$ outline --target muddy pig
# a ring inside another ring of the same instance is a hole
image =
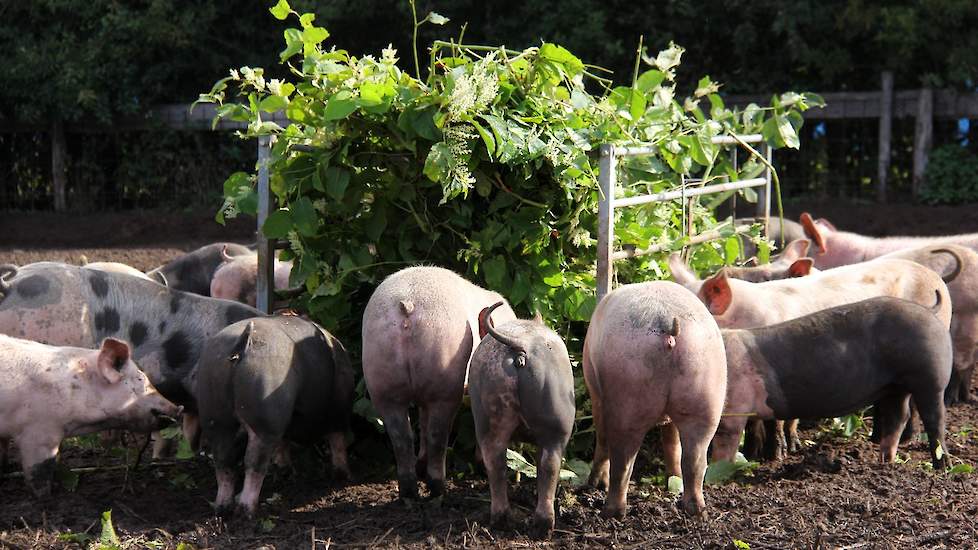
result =
[[[182,409],[161,396],[132,359],[129,344],[113,338],[104,338],[99,349],[86,349],[73,347],[58,347],[0,335],[0,463],[5,461],[9,440],[15,439],[21,455],[21,463],[26,481],[36,495],[49,495],[60,443],[65,438],[110,429],[123,429],[146,432],[159,429],[164,419],[177,417]]]
[[[294,316],[275,316],[244,320],[227,327],[208,340],[194,376],[202,431],[202,442],[213,454],[218,485],[215,507],[221,515],[231,512],[236,480],[235,467],[244,458],[245,478],[236,504],[248,516],[254,516],[265,474],[273,456],[286,440],[311,444],[328,433],[334,469],[345,477],[349,476],[345,438],[353,397],[353,373],[346,350],[338,340],[317,325]],[[242,436],[247,441],[244,447],[240,444]]]
[[[723,341],[717,323],[703,304],[691,292],[672,282],[658,281],[623,286],[608,294],[598,305],[592,317],[584,343],[583,369],[592,404],[596,434],[596,446],[589,484],[609,488],[602,515],[621,518],[625,515],[627,489],[635,458],[645,435],[652,427],[670,419],[682,444],[681,470],[685,489],[682,499],[683,510],[691,516],[706,517],[702,487],[707,461],[707,450],[717,428],[723,408],[727,382],[727,372]]]
[[[494,526],[504,522],[509,513],[506,450],[515,432],[520,431],[524,438],[537,446],[537,504],[532,525],[532,534],[538,538],[549,538],[555,522],[554,501],[563,454],[572,430],[575,417],[574,380],[567,350],[559,336],[540,322],[523,320],[510,321],[495,328],[490,318],[492,311],[505,303],[501,301],[483,310],[479,317],[481,341],[472,356],[469,389],[477,437],[489,479],[491,495],[491,518]]]
[[[880,297],[828,309],[776,325],[746,330],[724,330],[723,334],[728,366],[727,407],[713,444],[714,460],[733,460],[747,415],[755,414],[762,418],[826,418],[842,416],[872,404],[876,405],[875,427],[880,435],[880,456],[883,462],[893,462],[901,433],[910,415],[909,400],[913,397],[927,433],[934,467],[941,471],[947,463],[943,453],[945,414],[943,395],[952,369],[952,346],[947,327],[933,314],[944,297],[935,292],[935,308],[928,309],[911,302],[889,297]]]
[[[256,305],[258,265],[258,259],[257,254],[246,254],[231,256],[226,249],[222,254],[223,262],[214,273],[210,286],[210,296],[217,298],[232,300],[247,304],[253,307]],[[292,268],[292,262],[275,259],[274,264],[274,289],[284,290],[288,289],[289,279]]]
[[[245,246],[233,243],[218,243],[207,245],[182,255],[159,267],[147,272],[152,279],[172,289],[188,292],[205,296],[210,296],[210,286],[215,272],[224,262],[224,251],[232,256],[254,254]]]
[[[373,293],[364,312],[362,325],[364,378],[373,404],[382,417],[393,445],[397,464],[400,498],[409,501],[418,497],[417,475],[426,475],[426,482],[432,497],[444,493],[446,447],[456,413],[462,400],[468,365],[478,334],[478,315],[484,308],[502,300],[500,295],[477,286],[448,270],[436,267],[418,266],[402,270],[385,279]],[[416,460],[408,408],[413,403],[419,408],[420,450]],[[510,307],[505,304],[495,311],[495,319],[501,323],[517,319]]]

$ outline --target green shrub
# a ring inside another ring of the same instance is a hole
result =
[[[322,48],[329,32],[314,25],[314,15],[293,13],[285,0],[271,10],[278,19],[293,17],[302,27],[285,29],[286,48],[280,56],[293,73],[293,81],[265,80],[263,68],[241,67],[201,96],[201,101],[218,103],[219,116],[249,123],[242,136],[277,135],[270,159],[271,188],[281,208],[272,213],[262,229],[268,237],[287,239],[291,246],[281,256],[296,260],[291,282],[307,289],[299,304],[358,354],[362,311],[373,289],[385,276],[414,263],[436,264],[458,271],[474,282],[504,294],[521,315],[538,311],[566,341],[572,354],[579,357],[586,323],[594,308],[597,211],[597,144],[605,143],[652,146],[655,155],[623,159],[619,164],[619,197],[677,188],[683,175],[713,179],[753,177],[765,168],[755,158],[736,167],[711,138],[732,133],[762,133],[771,145],[797,147],[802,111],[820,98],[790,92],[773,98],[771,108],[751,105],[742,111],[727,109],[708,76],[700,80],[692,96],[680,99],[674,79],[684,49],[674,45],[654,57],[637,58],[632,85],[615,87],[566,49],[548,42],[522,51],[435,41],[424,81],[399,69],[397,51],[387,48],[378,56],[354,57],[344,50]],[[679,201],[615,211],[616,246],[664,244],[671,249],[682,248],[683,211]],[[255,174],[238,172],[224,182],[225,204],[217,219],[256,211]],[[649,256],[616,264],[619,283],[659,279],[666,273],[658,258]],[[740,247],[727,223],[728,239],[699,247],[693,261],[701,268],[733,261]],[[691,212],[696,232],[718,226],[710,211],[698,204]],[[290,121],[285,128],[269,120],[268,113],[284,110]],[[589,414],[586,392],[578,391],[580,417]],[[445,22],[436,13],[414,24]],[[361,399],[356,410],[368,417],[372,409]],[[229,85],[235,86],[237,102],[226,101]],[[572,440],[569,456],[582,447]]]
[[[925,174],[926,184],[921,191],[921,198],[924,202],[932,204],[954,204],[978,202],[978,156],[958,144],[948,144],[933,150],[929,158]]]

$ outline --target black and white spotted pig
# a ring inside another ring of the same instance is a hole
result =
[[[574,382],[567,349],[557,334],[538,321],[514,320],[494,328],[489,317],[495,308],[502,306],[505,302],[499,302],[480,313],[480,334],[484,337],[473,354],[470,366],[469,387],[477,437],[489,479],[491,495],[491,517],[493,525],[505,521],[508,511],[506,450],[515,432],[537,446],[537,503],[532,526],[533,536],[548,539],[555,524],[554,500],[564,450],[572,432],[575,415]]]
[[[236,321],[262,315],[258,310],[239,303],[215,299],[169,289],[154,282],[122,274],[89,269],[60,263],[43,262],[21,266],[11,278],[9,272],[0,285],[0,333],[53,345],[94,348],[106,337],[122,338],[131,344],[133,357],[160,393],[190,413],[195,412],[195,402],[185,380],[195,365],[205,339]]]
[[[215,272],[224,263],[226,255],[235,256],[253,254],[251,250],[240,244],[219,242],[204,246],[180,256],[163,265],[152,270],[147,273],[152,279],[172,289],[188,292],[210,297],[211,285]]]
[[[285,439],[309,444],[328,433],[334,469],[343,476],[348,477],[345,437],[353,400],[353,373],[346,350],[338,340],[316,324],[294,316],[272,316],[241,321],[227,327],[208,340],[194,376],[204,445],[213,453],[218,487],[215,507],[220,514],[231,512],[236,478],[234,471],[240,460],[244,458],[245,480],[237,501],[239,508],[250,517],[254,514],[263,481],[270,461]],[[243,432],[248,442],[244,448],[238,443]]]

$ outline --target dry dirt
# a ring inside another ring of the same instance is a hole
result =
[[[34,500],[12,463],[0,485],[0,548],[44,548],[83,547],[65,540],[65,533],[100,535],[99,515],[109,508],[124,548],[210,548],[453,547],[534,547],[547,545],[529,540],[519,519],[509,529],[488,530],[488,490],[482,474],[468,474],[451,481],[444,501],[408,509],[396,500],[396,484],[386,466],[394,460],[382,450],[379,469],[354,456],[354,482],[337,484],[309,460],[293,471],[278,470],[267,478],[259,520],[225,522],[213,517],[208,503],[217,488],[206,458],[145,464],[133,471],[122,466],[133,461],[141,443],[130,441],[120,446],[65,445],[63,465],[83,469],[74,492],[60,487],[50,499]],[[687,521],[674,506],[675,497],[660,487],[637,482],[662,470],[654,437],[649,437],[633,477],[629,513],[623,522],[598,517],[603,493],[571,485],[562,489],[560,513],[551,545],[559,547],[696,548],[758,548],[978,548],[978,472],[953,476],[930,471],[924,442],[901,447],[902,464],[878,465],[875,446],[867,442],[863,431],[849,439],[815,427],[802,431],[811,444],[782,462],[762,464],[752,475],[705,489],[711,518],[704,522]],[[0,214],[0,263],[25,263],[42,259],[77,262],[79,258],[127,262],[143,270],[154,267],[181,251],[215,240],[249,241],[253,230],[244,220],[226,229],[210,222],[211,214],[151,213],[64,217],[42,214]],[[786,206],[793,219],[802,209],[830,219],[842,228],[861,227],[870,234],[927,234],[978,231],[978,212],[969,207],[950,208],[888,207],[799,203]],[[978,404],[965,404],[949,409],[947,443],[955,463],[978,465]],[[512,492],[518,518],[525,518],[533,508],[534,482],[525,479]]]

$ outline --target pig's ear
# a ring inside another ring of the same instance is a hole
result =
[[[484,338],[488,332],[487,326],[495,327],[491,319],[490,311],[495,306],[489,306],[481,310],[478,317],[479,331],[479,336],[480,340]]]
[[[783,260],[792,262],[798,259],[805,257],[810,247],[811,241],[804,239],[797,239],[788,244],[785,248],[781,256]]]
[[[732,291],[729,284],[726,272],[722,270],[718,273],[704,282],[700,290],[700,296],[709,310],[714,315],[723,315],[732,303]]]
[[[224,262],[229,262],[233,261],[233,257],[230,255],[227,244],[225,244],[222,249],[221,254],[222,258]]]
[[[130,357],[130,349],[128,344],[120,340],[112,338],[107,338],[102,342],[97,361],[97,367],[100,374],[111,384],[117,383],[122,379],[122,375],[121,371]]]
[[[803,277],[809,275],[813,266],[813,260],[810,258],[802,258],[793,262],[788,269],[789,278]]]
[[[687,267],[680,254],[678,252],[670,254],[667,261],[674,281],[683,285],[691,284],[697,282],[698,280],[694,272]]]
[[[800,222],[805,232],[806,236],[810,238],[815,243],[819,250],[819,254],[824,254],[827,250],[823,235],[817,226],[809,213],[806,212],[800,215]]]

